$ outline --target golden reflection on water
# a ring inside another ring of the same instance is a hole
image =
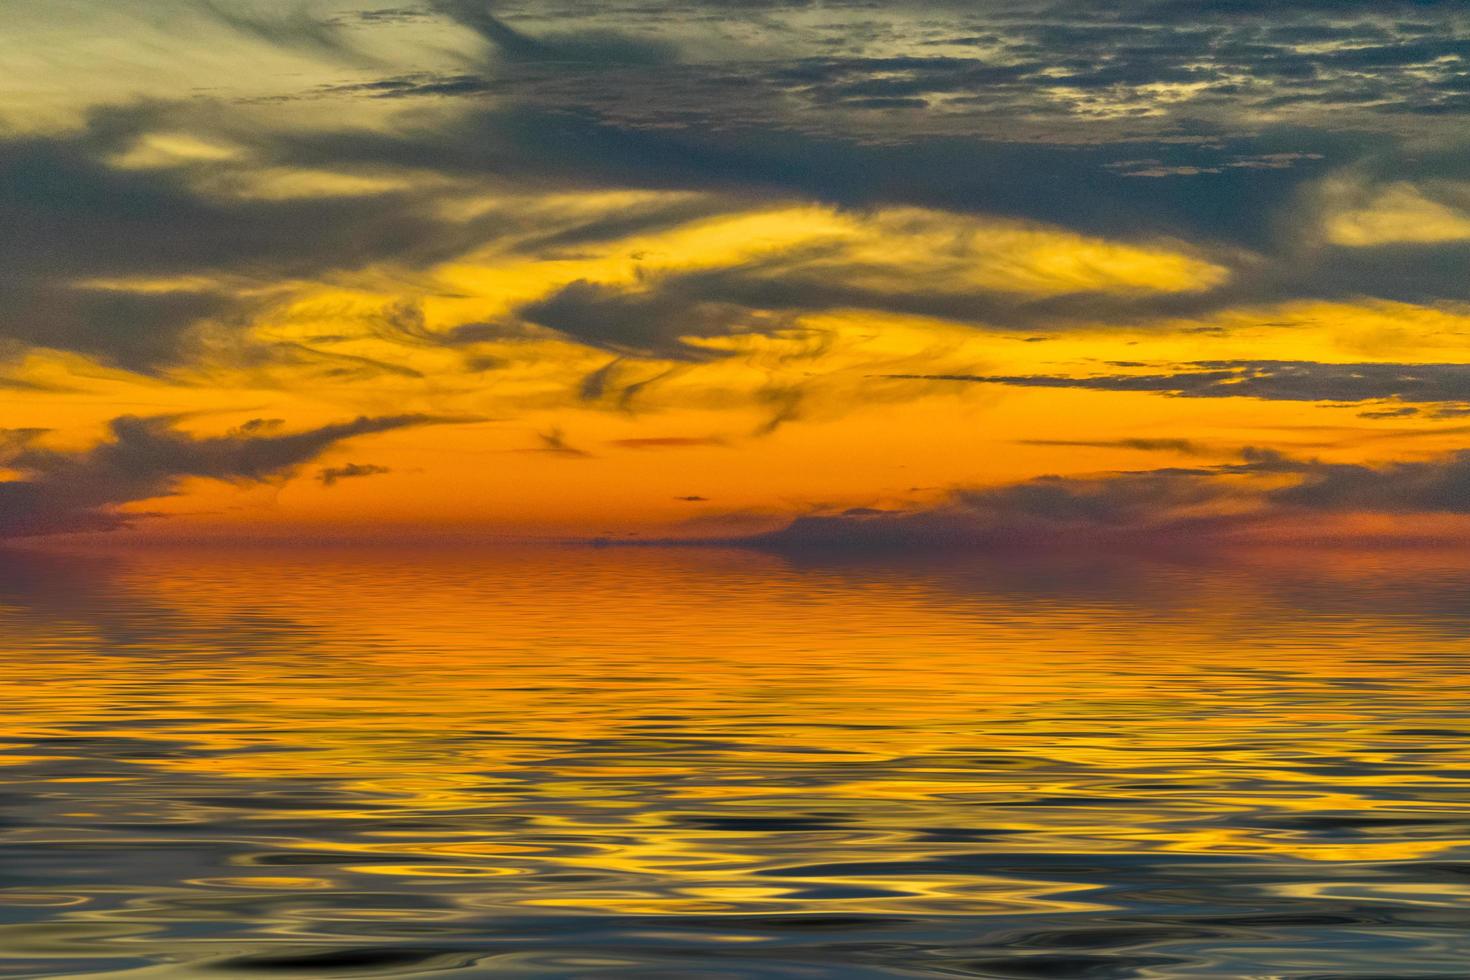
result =
[[[0,579],[4,713],[0,748],[0,975],[758,977],[1464,977],[1470,957],[1470,694],[1462,681],[1470,640],[1470,568],[1416,554],[1203,566],[1149,562],[826,563],[709,550],[559,549],[477,553],[437,551],[169,552],[125,557],[8,555]]]

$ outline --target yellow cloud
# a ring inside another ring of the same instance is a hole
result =
[[[125,152],[111,158],[112,165],[123,169],[155,169],[173,167],[205,162],[215,163],[237,159],[241,152],[236,148],[185,133],[152,133],[139,139]]]
[[[1081,235],[1045,226],[915,209],[896,209],[845,219],[844,246],[835,263],[858,265],[861,279],[879,289],[910,290],[917,278],[945,291],[961,292],[976,289],[1050,296],[1074,292],[1193,291],[1216,287],[1229,277],[1228,269],[1170,248],[1134,245]]]
[[[1076,234],[1045,226],[919,209],[888,209],[859,213],[818,206],[794,206],[703,218],[654,233],[631,236],[569,256],[509,255],[492,250],[441,269],[439,275],[461,316],[473,305],[479,316],[501,313],[579,279],[610,286],[646,288],[669,276],[732,268],[753,279],[797,278],[881,293],[905,293],[922,281],[927,292],[957,295],[985,291],[1044,296],[1083,292],[1177,292],[1209,289],[1229,279],[1229,269],[1172,247],[1130,244]]]
[[[232,179],[211,182],[207,189],[237,197],[264,200],[283,200],[376,195],[410,188],[414,184],[408,177],[372,176],[313,169],[266,168],[240,174]]]
[[[1429,198],[1414,183],[1397,182],[1387,186],[1362,203],[1329,213],[1325,219],[1324,230],[1327,242],[1355,248],[1395,243],[1433,243],[1470,239],[1470,213]]]

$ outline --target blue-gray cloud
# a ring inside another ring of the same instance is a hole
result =
[[[1232,269],[1228,283],[1189,294],[1028,297],[994,291],[877,290],[843,274],[807,275],[798,268],[727,268],[670,278],[636,292],[571,282],[517,311],[523,322],[620,355],[692,361],[709,355],[687,339],[770,329],[803,312],[841,307],[916,313],[1004,329],[1051,330],[1081,322],[1134,324],[1294,299],[1375,297],[1421,303],[1470,298],[1470,243],[1449,241],[1348,248],[1301,242],[1318,181],[1344,172],[1367,188],[1407,180],[1429,195],[1470,173],[1459,130],[1423,122],[1460,113],[1470,95],[1470,14],[1455,3],[1189,4],[1128,0],[1113,4],[900,3],[881,9],[859,1],[826,3],[821,27],[785,19],[805,3],[745,2],[753,40],[736,41],[717,30],[723,5],[684,0],[628,5],[518,3],[509,13],[477,0],[444,0],[319,21],[286,4],[270,15],[211,5],[239,31],[299,50],[331,47],[345,31],[387,31],[435,17],[479,39],[482,49],[450,67],[395,66],[380,77],[310,87],[300,99],[439,99],[433,113],[414,103],[390,126],[265,127],[251,112],[161,105],[98,108],[86,129],[66,136],[0,138],[0,339],[76,351],[140,371],[188,360],[190,329],[202,321],[241,326],[250,321],[250,299],[207,287],[148,293],[77,287],[92,279],[240,276],[255,281],[331,275],[383,261],[419,270],[493,242],[538,257],[675,224],[713,209],[810,199],[852,209],[907,205],[1044,222],[1116,239],[1189,241]],[[202,178],[232,164],[203,160],[170,168],[122,169],[115,158],[151,131],[210,131],[215,126],[246,147],[253,166],[426,177],[383,193],[283,200],[216,194]],[[539,235],[499,213],[475,221],[445,218],[445,187],[478,184],[557,190],[636,188],[705,192],[698,203],[661,204]],[[461,344],[486,327],[439,338]],[[1262,128],[1262,112],[1285,121]]]
[[[322,468],[317,474],[317,478],[325,487],[333,487],[343,480],[364,478],[392,472],[391,468],[375,464],[348,463],[340,466]]]
[[[77,451],[52,450],[36,444],[41,432],[11,430],[0,442],[0,465],[19,474],[15,479],[0,481],[0,539],[88,531],[107,531],[127,526],[140,516],[119,511],[120,505],[173,495],[186,478],[204,478],[242,484],[267,482],[285,478],[335,445],[353,437],[417,426],[469,421],[461,418],[424,415],[363,417],[294,433],[280,432],[274,424],[253,424],[221,436],[194,436],[177,429],[170,418],[125,416],[112,420],[107,439],[88,449]]]
[[[1265,400],[1347,403],[1385,401],[1412,403],[1404,414],[1412,414],[1412,404],[1441,405],[1453,413],[1470,405],[1470,363],[1342,363],[1276,360],[1229,360],[1192,362],[1155,373],[1117,373],[1098,375],[989,375],[967,374],[891,375],[896,379],[992,384],[1016,387],[1066,388],[1101,391],[1160,393],[1176,397],[1199,398],[1241,397]]]
[[[858,509],[800,516],[781,529],[734,542],[754,547],[785,551],[893,552],[906,551],[957,553],[1043,548],[1090,550],[1101,547],[1212,547],[1231,540],[1257,540],[1303,518],[1359,513],[1402,515],[1470,515],[1470,449],[1426,461],[1373,465],[1338,464],[1292,458],[1270,451],[1246,450],[1240,463],[1194,468],[1167,468],[1079,477],[1049,476],[1000,487],[954,490],[938,505],[906,509]]]

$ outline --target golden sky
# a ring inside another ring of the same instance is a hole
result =
[[[13,54],[0,64],[0,390],[0,536],[93,532],[149,537],[589,536],[759,538],[767,543],[950,546],[1065,538],[1371,535],[1443,536],[1470,506],[1470,169],[1470,17],[1454,3],[1202,4],[1129,0],[1090,12],[994,0],[971,4],[753,3],[740,17],[710,0],[644,3],[324,2],[17,0],[0,11]]]

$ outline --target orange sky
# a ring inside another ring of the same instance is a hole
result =
[[[59,28],[90,9],[76,2],[51,21],[17,9],[13,29],[34,41],[0,135],[0,159],[16,178],[10,207],[25,246],[14,291],[0,293],[4,427],[18,434],[9,476],[52,497],[71,479],[100,483],[56,521],[102,517],[144,537],[420,534],[726,536],[851,507],[923,511],[966,489],[1128,471],[1233,467],[1259,448],[1296,460],[1293,479],[1318,479],[1333,464],[1439,463],[1464,447],[1470,401],[1470,299],[1453,270],[1470,242],[1470,184],[1434,162],[1449,144],[1404,119],[1339,119],[1329,93],[1267,118],[1264,87],[1233,106],[1204,86],[1063,84],[1004,45],[986,56],[1032,72],[1008,118],[975,115],[931,76],[951,63],[916,59],[937,28],[895,11],[888,46],[850,34],[844,71],[930,93],[907,104],[817,104],[817,82],[777,98],[779,70],[842,26],[789,18],[786,40],[648,23],[560,25],[531,3],[494,29],[457,15],[374,18],[358,8],[300,21],[266,3],[249,19],[224,20],[186,3],[178,15],[208,42],[161,63],[157,44],[179,25],[105,12],[110,31],[69,34]],[[424,416],[333,439],[265,469],[183,463],[136,481],[107,427],[120,416],[158,418],[182,440],[277,438],[357,417]],[[1378,490],[1368,504],[1332,503],[1332,511],[1455,514],[1456,507]],[[694,90],[737,65],[761,66],[747,96],[699,103]],[[1146,380],[1212,371],[1251,381],[1241,395]],[[1389,92],[1420,83],[1387,67],[1366,76]],[[1170,128],[1192,112],[1208,131],[1186,139]],[[1417,170],[1387,171],[1381,161],[1413,152]]]

